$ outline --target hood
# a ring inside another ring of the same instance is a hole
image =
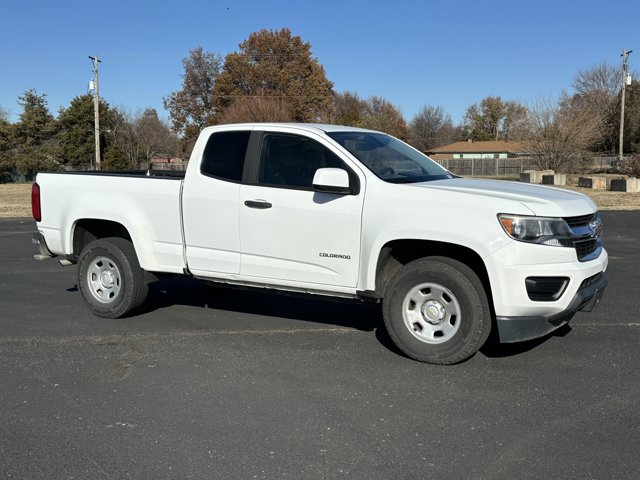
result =
[[[442,190],[485,197],[493,197],[497,199],[506,199],[519,202],[529,209],[535,216],[566,217],[585,215],[595,212],[598,208],[589,197],[583,194],[563,189],[517,182],[494,180],[483,180],[460,178],[456,178],[406,185],[436,190]]]

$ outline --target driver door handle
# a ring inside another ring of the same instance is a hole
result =
[[[264,200],[246,200],[245,202],[244,200],[244,205],[250,208],[261,209],[267,209],[272,207],[272,204]]]

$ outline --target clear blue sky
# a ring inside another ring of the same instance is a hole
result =
[[[558,95],[563,89],[569,90],[575,73],[603,60],[619,66],[622,47],[636,50],[630,57],[630,67],[637,70],[640,65],[640,1],[565,0],[509,1],[332,1],[315,2],[266,0],[257,1],[116,1],[4,1],[0,34],[0,105],[9,112],[13,121],[21,111],[16,98],[30,87],[47,94],[51,110],[55,114],[75,96],[86,93],[92,67],[87,55],[98,53],[103,60],[100,69],[100,94],[110,103],[135,110],[153,106],[165,118],[162,97],[181,87],[182,59],[195,46],[224,55],[234,50],[253,31],[286,27],[312,44],[312,50],[338,91],[355,91],[361,96],[379,95],[398,105],[408,121],[425,104],[442,105],[456,123],[461,119],[467,106],[491,94],[529,104],[539,98]]]

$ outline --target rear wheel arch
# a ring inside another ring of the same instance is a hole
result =
[[[74,256],[79,257],[85,247],[93,241],[104,238],[122,238],[134,244],[133,240],[128,230],[122,223],[110,220],[85,218],[77,220],[74,224],[72,235],[72,252]]]

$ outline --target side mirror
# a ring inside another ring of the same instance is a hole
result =
[[[349,176],[346,170],[338,168],[321,168],[315,171],[313,182],[313,189],[318,192],[340,194],[352,194],[353,190],[349,183]]]

